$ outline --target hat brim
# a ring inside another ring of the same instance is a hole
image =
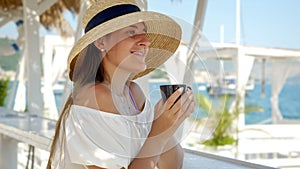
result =
[[[81,51],[86,48],[89,44],[102,37],[108,34],[123,28],[137,23],[144,22],[147,28],[147,32],[146,35],[150,43],[149,51],[145,59],[146,65],[146,70],[137,74],[133,74],[129,77],[132,79],[136,79],[145,75],[149,73],[154,70],[162,64],[175,53],[179,45],[181,40],[181,36],[182,32],[180,27],[174,20],[167,16],[159,13],[147,11],[142,11],[123,15],[108,21],[96,27],[89,31],[78,40],[74,45],[70,52],[68,59],[68,71],[70,79],[72,80],[72,65],[74,65],[73,61],[76,61],[76,58]]]

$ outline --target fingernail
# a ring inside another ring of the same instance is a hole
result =
[[[183,91],[183,87],[181,87],[178,89],[181,93]]]

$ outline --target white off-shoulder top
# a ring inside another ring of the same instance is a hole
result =
[[[130,163],[137,154],[143,145],[150,131],[154,117],[154,115],[149,101],[147,99],[143,111],[138,114],[133,116],[114,114],[82,106],[74,105],[71,106],[69,115],[66,120],[65,127],[65,141],[62,147],[57,146],[52,168],[59,169],[86,169],[88,165],[95,165],[104,168],[114,169],[127,168]],[[59,143],[63,143],[61,139]]]

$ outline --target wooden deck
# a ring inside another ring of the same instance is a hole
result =
[[[0,168],[5,168],[10,167],[10,169],[17,168],[16,153],[14,154],[16,147],[12,143],[12,139],[15,143],[22,142],[40,149],[48,151],[50,147],[52,138],[54,134],[54,130],[56,121],[37,116],[33,116],[23,113],[12,112],[12,111],[2,108],[0,108],[0,139],[2,145],[0,145],[1,149],[1,160],[3,160],[0,164]],[[223,169],[227,168],[234,169],[270,169],[273,167],[268,167],[234,159],[228,158],[206,153],[185,149],[184,169],[197,169],[201,168],[206,169]],[[3,163],[4,159],[6,163]]]

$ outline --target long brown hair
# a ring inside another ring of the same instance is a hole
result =
[[[73,82],[73,91],[68,98],[64,105],[56,124],[55,133],[52,143],[50,151],[50,155],[48,160],[47,169],[52,169],[52,164],[58,145],[62,153],[62,146],[65,140],[65,123],[67,118],[69,114],[70,109],[73,104],[73,96],[76,96],[77,91],[82,87],[87,84],[91,83],[102,82],[107,78],[103,65],[101,53],[97,47],[92,43],[88,46],[83,50],[82,50],[75,60],[71,65],[71,78]],[[58,138],[61,136],[63,138]],[[61,142],[58,140],[61,139]]]

